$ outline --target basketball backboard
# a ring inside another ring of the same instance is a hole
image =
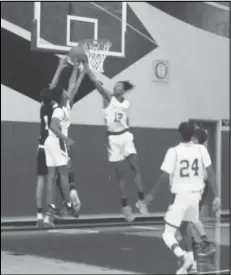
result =
[[[111,41],[112,45],[107,55],[117,57],[125,57],[125,36],[127,21],[127,2],[34,2],[34,23],[32,33],[32,49],[35,50],[54,51],[57,53],[67,53],[71,47],[77,45],[79,41],[87,39],[107,39]]]

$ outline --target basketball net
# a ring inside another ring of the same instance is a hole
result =
[[[104,39],[98,40],[88,39],[90,40],[85,40],[80,42],[84,47],[85,52],[88,58],[89,68],[95,72],[99,72],[103,73],[104,72],[103,65],[106,58],[109,50],[112,44],[109,40]]]

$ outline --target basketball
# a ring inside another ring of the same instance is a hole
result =
[[[72,47],[69,53],[70,58],[73,63],[75,63],[77,61],[85,62],[86,60],[86,56],[84,48],[82,45],[77,45],[79,46]]]

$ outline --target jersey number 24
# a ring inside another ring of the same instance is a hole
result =
[[[199,168],[198,163],[198,159],[193,159],[195,160],[191,163],[190,164],[189,160],[181,160],[180,163],[180,177],[190,177],[190,174],[191,176],[193,172],[193,176],[198,176],[198,172]]]

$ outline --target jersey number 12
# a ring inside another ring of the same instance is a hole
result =
[[[198,159],[196,159],[191,163],[187,160],[181,160],[180,163],[181,167],[180,168],[180,177],[190,177],[191,173],[191,170],[194,174],[194,176],[198,176],[198,172],[199,168],[198,163]]]
[[[115,112],[114,122],[115,121],[116,122],[120,122],[121,118],[122,120],[123,115],[124,114]]]

